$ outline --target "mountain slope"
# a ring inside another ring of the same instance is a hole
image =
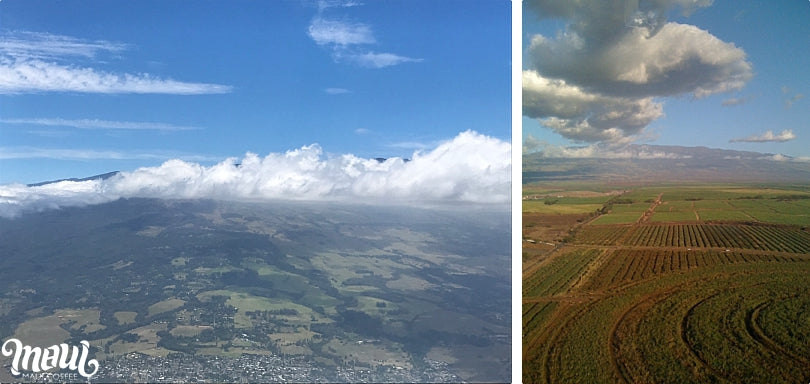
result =
[[[753,152],[695,147],[643,145],[631,145],[623,150],[624,158],[547,158],[541,153],[532,153],[523,155],[523,183],[557,180],[594,180],[619,181],[623,180],[635,182],[644,181],[691,181],[704,182],[709,181],[738,182],[810,182],[810,162],[801,162],[785,156]]]

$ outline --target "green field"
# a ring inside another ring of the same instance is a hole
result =
[[[691,186],[641,187],[619,197],[634,203],[606,206],[602,215],[570,230],[574,233],[543,261],[524,260],[523,293],[523,381],[550,383],[585,382],[589,383],[638,382],[663,383],[708,382],[730,383],[743,382],[795,383],[810,381],[810,294],[807,288],[810,272],[809,188],[782,188],[745,185],[695,185]],[[653,214],[643,219],[642,215],[649,209]],[[662,204],[654,204],[659,195]]]
[[[148,307],[148,316],[153,316],[162,313],[170,311],[182,307],[185,302],[182,300],[175,298],[169,298],[171,299],[164,300],[154,304]]]
[[[208,291],[198,294],[198,298],[202,301],[207,301],[216,296],[222,296],[227,297],[226,304],[236,308],[237,312],[233,319],[235,328],[248,328],[252,327],[252,323],[246,312],[262,311],[294,310],[299,314],[295,316],[296,322],[309,324],[313,311],[309,308],[285,299],[268,298],[260,296],[256,296],[249,293],[229,290],[217,290],[213,291]]]
[[[593,212],[601,208],[603,203],[576,203],[568,204],[556,202],[552,204],[547,204],[543,201],[523,201],[523,211],[526,212],[545,213],[552,214],[572,214]]]

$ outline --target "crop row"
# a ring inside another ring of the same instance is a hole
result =
[[[543,330],[544,326],[550,315],[558,305],[556,302],[551,301],[547,302],[529,303],[523,305],[523,314],[522,318],[523,322],[523,331],[524,345],[525,345],[537,338],[537,333]]]
[[[631,227],[624,225],[588,225],[579,230],[574,239],[574,243],[594,245],[618,245],[618,241],[629,231]],[[602,216],[599,218],[606,217],[608,216]]]
[[[662,224],[664,225],[616,226],[587,226],[578,233],[574,241],[581,244],[604,245],[701,248],[705,247],[747,249],[796,253],[805,254],[810,253],[810,233],[796,227],[736,224]],[[624,240],[618,245],[620,238]]]
[[[769,279],[766,284],[759,284],[749,281],[738,281],[739,286],[725,288],[705,297],[684,314],[683,321],[685,341],[696,356],[700,357],[710,369],[721,373],[733,382],[806,382],[809,374],[806,342],[802,342],[809,332],[799,323],[805,315],[801,310],[807,307],[809,297],[806,292],[806,280],[798,273],[779,275],[778,279]],[[795,306],[782,306],[786,300]]]
[[[614,355],[623,378],[630,382],[758,382],[781,383],[808,382],[810,376],[805,337],[809,334],[801,324],[810,296],[805,292],[808,263],[797,263],[793,265],[771,263],[764,267],[735,268],[733,274],[709,273],[699,278],[697,274],[688,283],[653,292],[645,296],[622,316],[611,338]],[[780,305],[786,300],[792,301],[791,305]],[[651,282],[648,287],[653,287],[657,283]]]
[[[658,275],[665,273],[684,271],[695,268],[710,267],[716,265],[757,262],[788,262],[805,260],[798,257],[786,257],[771,255],[757,255],[744,252],[726,251],[684,251],[648,250],[619,250],[612,252],[595,275],[588,283],[588,289],[597,289],[649,278]]]
[[[557,256],[544,266],[539,268],[533,275],[525,279],[523,283],[523,293],[524,297],[548,296],[566,292],[577,280],[584,272],[585,268],[599,255],[600,251],[593,249],[579,250]]]

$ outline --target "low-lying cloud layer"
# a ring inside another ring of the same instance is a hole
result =
[[[563,2],[555,0],[527,0],[527,6],[540,18],[558,18],[566,21],[566,27],[554,36],[534,35],[526,52],[529,65],[523,76],[523,112],[525,116],[536,118],[545,126],[575,142],[620,144],[634,141],[652,121],[665,115],[659,99],[679,95],[691,95],[696,98],[741,89],[752,76],[752,68],[743,50],[695,26],[666,21],[667,11],[679,7],[686,15],[696,8],[711,5],[711,0],[588,0]]]
[[[209,167],[180,160],[170,160],[157,167],[149,167],[121,173],[106,180],[95,180],[79,182],[65,181],[34,187],[17,184],[0,186],[0,217],[13,217],[25,212],[71,206],[102,203],[120,198],[136,197],[173,198],[207,198],[231,200],[269,200],[273,199],[296,200],[323,200],[405,204],[470,203],[504,204],[510,201],[511,179],[511,144],[468,130],[428,152],[415,152],[409,162],[395,157],[382,162],[348,154],[336,156],[326,155],[317,143],[282,153],[272,153],[263,157],[250,153],[241,159],[231,158]]]
[[[527,135],[524,139],[523,153],[526,154],[532,153],[547,158],[592,158],[615,159],[675,159],[690,158],[690,156],[670,152],[643,145],[613,145],[605,143],[598,143],[585,146],[558,146],[538,139],[531,135]]]
[[[787,129],[775,135],[772,130],[768,130],[761,134],[756,134],[749,136],[741,138],[732,139],[728,142],[736,143],[734,142],[750,142],[754,143],[771,142],[784,142],[794,140],[797,136],[789,129]]]

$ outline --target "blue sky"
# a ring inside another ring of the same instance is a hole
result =
[[[799,161],[810,161],[810,75],[810,22],[810,2],[799,0],[774,1],[670,0],[653,2],[644,0],[625,0],[568,2],[532,0],[524,3],[523,23],[524,73],[523,137],[524,150],[542,150],[551,155],[568,156],[621,153],[624,145],[630,143],[711,147],[787,155]],[[577,111],[556,108],[553,100],[565,100],[567,108],[580,107]],[[609,57],[604,51],[618,53]],[[594,63],[594,68],[582,63]]]
[[[173,158],[208,166],[250,152],[260,155],[283,153],[316,143],[322,148],[322,158],[350,153],[361,158],[388,157],[412,157],[415,150],[428,151],[468,130],[503,141],[511,141],[510,3],[506,1],[199,1],[70,1],[2,0],[0,10],[0,184],[24,183],[157,166]]]

